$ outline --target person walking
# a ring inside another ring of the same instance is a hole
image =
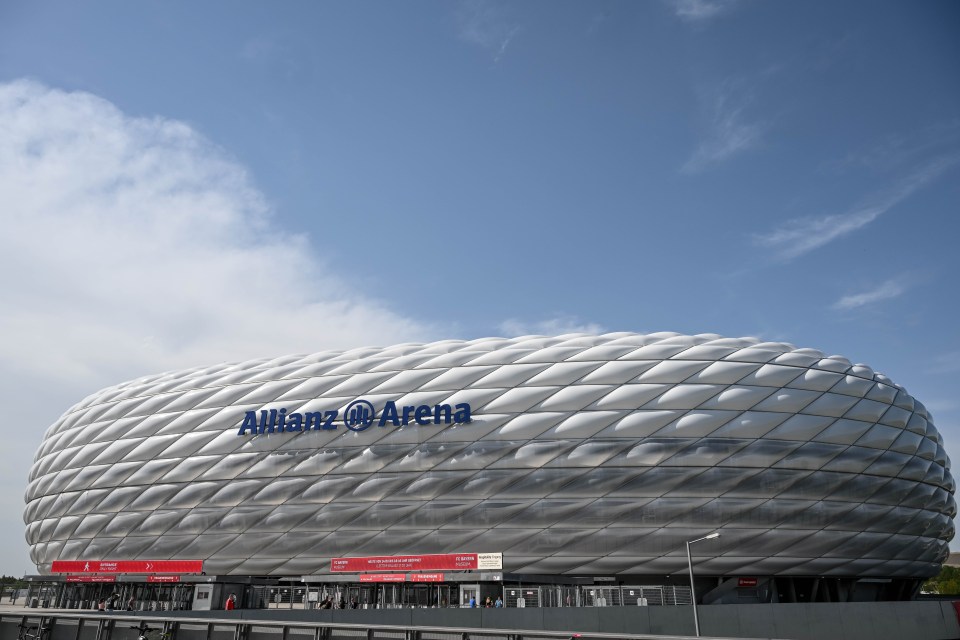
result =
[[[231,593],[226,600],[224,608],[226,611],[234,610],[236,606],[236,598],[235,594]]]

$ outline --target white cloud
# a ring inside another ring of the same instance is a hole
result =
[[[470,44],[478,46],[492,53],[494,57],[494,62],[498,62],[502,58],[511,42],[520,31],[520,25],[508,19],[506,14],[498,5],[478,0],[468,0],[460,3],[457,13],[457,20],[460,39]]]
[[[572,333],[600,334],[606,331],[602,326],[596,323],[583,322],[572,316],[561,315],[556,317],[538,321],[529,322],[516,319],[508,319],[499,324],[499,330],[507,337],[515,337],[529,335],[560,335]]]
[[[833,308],[840,310],[850,310],[858,308],[898,297],[907,291],[908,288],[902,279],[891,279],[870,290],[856,294],[844,296],[833,305]]]
[[[672,0],[670,3],[673,8],[676,15],[684,21],[695,23],[701,23],[711,19],[730,9],[736,4],[736,0]]]
[[[741,83],[731,81],[724,84],[719,90],[714,92],[705,100],[709,105],[710,118],[706,136],[699,146],[682,168],[684,173],[697,173],[710,165],[715,164],[757,146],[765,129],[763,124],[747,121],[744,111],[751,98],[749,92],[737,86]]]
[[[105,100],[86,93],[66,93],[32,82],[0,83],[0,220],[3,226],[0,255],[0,373],[10,383],[0,387],[0,402],[17,428],[9,434],[0,453],[0,479],[6,487],[24,487],[29,462],[45,427],[86,393],[142,374],[248,358],[436,338],[437,330],[391,311],[381,302],[356,293],[345,279],[316,257],[323,254],[310,238],[281,230],[271,220],[271,209],[241,166],[187,125],[167,119],[129,117]],[[20,489],[4,494],[0,532],[5,540],[22,540],[23,527],[17,516],[22,510]],[[20,560],[11,566],[0,553],[0,569],[23,571]]]
[[[754,235],[754,241],[757,245],[772,249],[780,260],[791,260],[869,225],[877,218],[941,175],[958,160],[957,156],[946,156],[929,163],[890,189],[872,198],[870,202],[850,212],[819,217],[809,217],[790,220],[770,232]]]

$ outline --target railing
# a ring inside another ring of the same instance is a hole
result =
[[[121,614],[102,615],[67,613],[52,613],[40,615],[35,612],[5,612],[0,615],[0,640],[574,640],[613,640],[651,640],[662,636],[509,629],[478,627],[448,627],[288,621],[249,619],[165,617],[153,616],[147,618]]]

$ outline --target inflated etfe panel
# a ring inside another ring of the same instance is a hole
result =
[[[666,575],[685,568],[684,542],[718,530],[722,537],[694,545],[700,574],[926,577],[937,573],[953,534],[954,484],[940,436],[924,406],[885,376],[840,357],[781,343],[703,335],[610,333],[409,344],[244,362],[146,377],[105,389],[72,408],[48,430],[30,473],[25,519],[32,558],[42,572],[55,560],[203,559],[207,574],[288,575],[327,573],[334,557],[502,551],[505,572]]]

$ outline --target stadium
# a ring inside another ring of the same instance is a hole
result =
[[[947,557],[956,512],[955,487],[943,441],[924,405],[886,376],[841,357],[783,343],[712,335],[610,333],[446,341],[281,357],[147,376],[102,390],[79,402],[47,430],[30,472],[24,517],[37,588],[64,606],[83,606],[111,591],[176,608],[219,608],[229,592],[240,593],[243,606],[312,606],[328,597],[365,606],[461,606],[473,599],[502,598],[506,606],[587,606],[690,603],[694,572],[698,603],[910,600]]]

